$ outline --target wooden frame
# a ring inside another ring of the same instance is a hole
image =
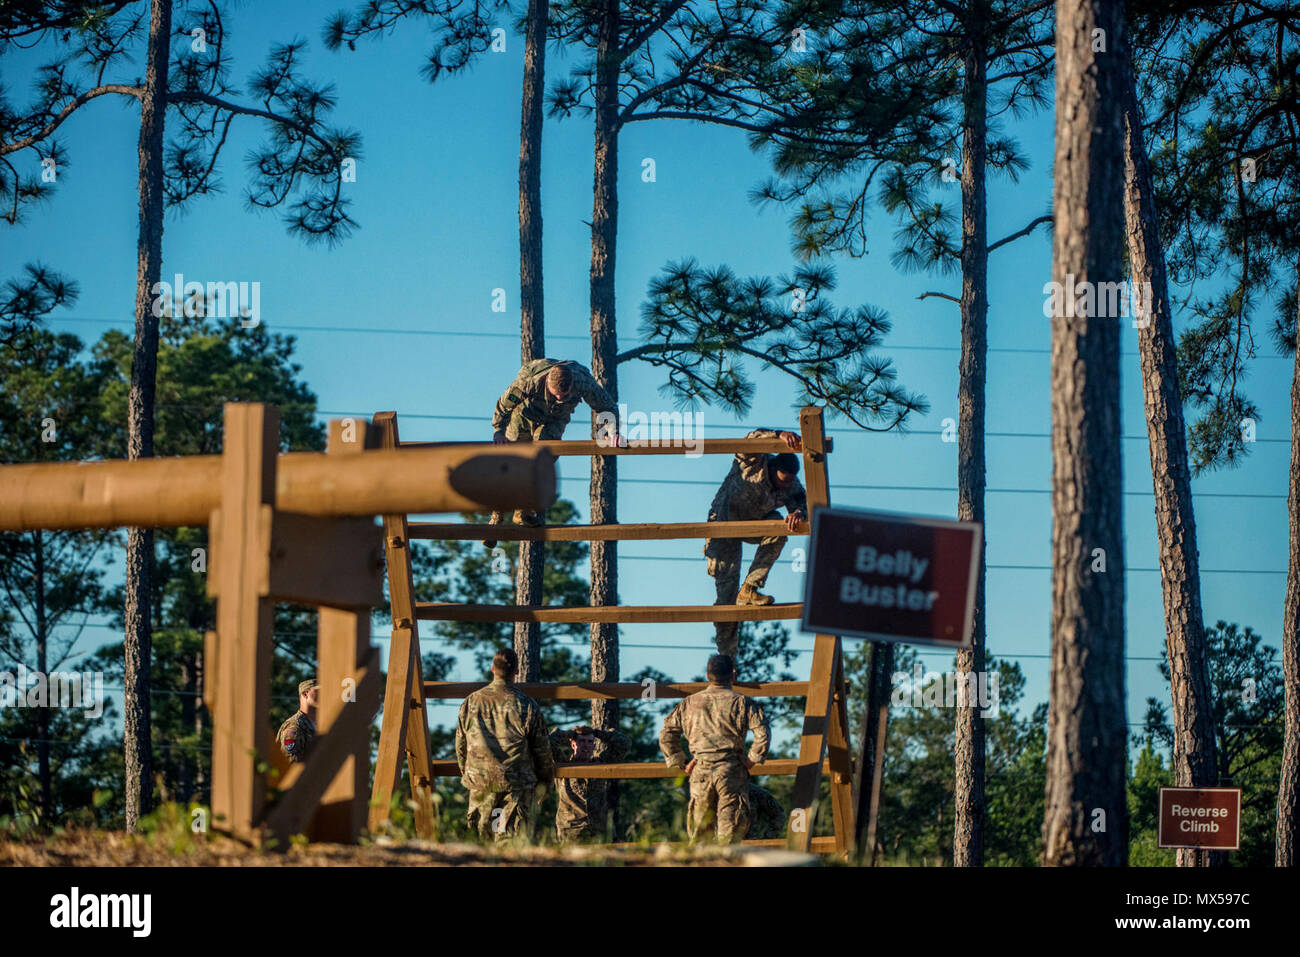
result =
[[[369,609],[382,604],[382,535],[373,518],[377,512],[448,512],[474,508],[546,508],[554,499],[556,480],[553,454],[541,449],[477,446],[399,451],[395,444],[369,452],[380,436],[361,418],[331,422],[330,453],[279,453],[279,413],[273,406],[231,403],[224,407],[224,442],[221,456],[0,466],[0,530],[210,526],[208,593],[217,601],[217,627],[204,635],[205,702],[213,716],[212,826],[251,843],[287,847],[291,836],[306,832],[318,840],[354,841],[365,825],[370,725],[379,704],[378,651],[370,644]],[[306,764],[287,764],[269,726],[273,605],[277,600],[320,607],[318,639],[319,732]],[[423,715],[423,690],[411,698]],[[415,656],[414,687],[422,690]],[[414,642],[414,614],[407,618]]]
[[[756,696],[803,696],[806,703],[798,758],[764,762],[756,774],[795,774],[796,782],[786,840],[747,842],[850,856],[855,834],[846,699],[840,640],[834,636],[817,635],[809,681],[737,684],[737,691]],[[411,695],[409,706],[425,720],[426,698],[464,698],[483,683],[419,681],[418,620],[614,622],[661,622],[791,620],[801,617],[801,604],[758,606],[678,606],[538,607],[413,602],[410,598],[409,561],[395,563],[389,550],[389,588],[394,598],[394,650],[390,653],[388,701],[399,697],[398,688]],[[644,540],[716,537],[721,527],[735,537],[807,534],[806,524],[791,533],[780,520],[751,522],[596,525],[532,528],[509,525],[491,526],[490,537],[497,540],[566,541]],[[377,773],[371,816],[372,830],[383,825],[405,745],[414,781],[426,772],[430,777],[459,775],[456,761],[434,760],[427,750],[427,729],[423,739],[425,750],[413,752],[411,740],[386,710],[377,766],[385,770],[382,785]],[[826,458],[832,447],[825,435],[821,408],[807,406],[799,413],[808,508],[830,504]],[[620,698],[639,699],[643,690],[639,683],[529,683],[518,685],[525,694],[544,699]],[[406,522],[405,514],[385,516],[386,532],[391,538],[396,527],[403,545],[412,538],[474,540],[489,536],[485,526]],[[661,446],[612,448],[600,442],[553,440],[524,445],[558,455],[684,454],[686,448]],[[676,777],[681,773],[656,762],[560,768],[558,776],[619,779]],[[696,450],[702,454],[787,451],[780,439],[705,439]],[[829,773],[835,837],[813,838],[822,772]],[[399,443],[394,413],[379,413],[375,420],[390,430],[394,447],[454,450],[459,443]],[[659,685],[656,697],[681,697],[701,689],[704,683],[681,682]],[[399,631],[410,646],[409,656],[397,649]]]

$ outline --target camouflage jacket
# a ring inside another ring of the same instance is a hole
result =
[[[790,511],[807,511],[805,489],[796,478],[787,489],[776,488],[768,476],[768,455],[761,453],[736,453],[730,470],[714,497],[711,507],[711,519],[721,521],[760,520],[778,508],[783,507]],[[746,438],[777,438],[780,432],[770,429],[754,429]]]
[[[616,412],[616,407],[610,396],[596,381],[590,371],[579,363],[567,360],[537,359],[525,363],[514,380],[497,402],[493,417],[493,431],[504,431],[513,415],[520,415],[534,427],[549,423],[567,424],[580,401],[584,401],[596,412]],[[546,379],[550,369],[557,365],[568,365],[573,375],[573,388],[568,398],[562,402],[556,402],[546,389]]]
[[[537,783],[550,784],[553,778],[554,765],[542,715],[538,704],[497,677],[488,686],[472,693],[464,700],[459,711],[455,740],[456,757],[465,787],[472,791],[498,792],[534,787]]]
[[[282,750],[292,763],[301,763],[305,760],[316,733],[316,724],[305,712],[297,711],[282,724],[276,737]]]
[[[556,818],[557,828],[564,830],[586,829],[594,823],[590,819],[591,810],[599,812],[604,805],[603,798],[607,783],[604,779],[565,778],[557,778],[557,809]],[[592,733],[597,741],[592,763],[615,763],[623,760],[631,749],[632,740],[623,732],[594,729]],[[570,730],[556,729],[548,736],[556,765],[573,762]]]
[[[750,817],[749,838],[766,839],[785,837],[787,825],[787,819],[785,809],[772,793],[765,789],[751,783],[749,787]]]
[[[684,734],[692,755],[702,764],[714,764],[733,759],[738,761],[743,754],[747,730],[753,732],[754,739],[748,757],[756,763],[763,761],[770,745],[770,731],[766,717],[761,706],[727,686],[710,683],[704,690],[688,696],[676,705],[665,721],[659,738],[660,748],[669,767],[681,767],[687,763],[680,743]]]

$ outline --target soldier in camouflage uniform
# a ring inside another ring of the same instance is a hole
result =
[[[750,825],[747,837],[758,839],[769,839],[786,837],[787,816],[784,808],[772,793],[763,788],[751,783],[749,787],[750,817]]]
[[[806,492],[798,480],[799,460],[794,454],[737,453],[727,476],[713,499],[708,521],[749,521],[781,518],[777,507],[787,508],[785,524],[792,532],[806,517]],[[742,539],[707,538],[704,547],[708,573],[715,578],[716,604],[772,604],[773,598],[758,591],[765,585],[769,571],[785,546],[784,535],[742,540],[760,545],[741,588]],[[736,659],[738,652],[739,622],[715,622],[717,651]],[[746,438],[780,438],[794,453],[802,450],[801,438],[794,432],[755,428]]]
[[[517,669],[517,657],[511,648],[497,651],[492,664],[493,680],[489,685],[468,695],[460,707],[455,737],[456,757],[468,795],[468,823],[484,837],[491,833],[498,840],[521,833],[531,838],[536,807],[536,788],[550,786],[554,777],[554,766],[544,720],[537,703],[510,686]]]
[[[709,687],[680,701],[665,721],[658,743],[669,767],[682,767],[691,781],[686,827],[691,840],[715,830],[718,841],[728,843],[743,840],[750,823],[749,769],[765,759],[771,738],[768,723],[761,706],[731,689],[735,668],[731,657],[721,654],[710,657],[707,668]],[[688,763],[680,745],[684,735],[692,754]],[[753,731],[753,744],[746,756],[745,741],[748,731]]]
[[[499,398],[493,416],[494,444],[560,439],[579,401],[585,401],[594,412],[616,413],[616,406],[607,392],[600,386],[587,368],[572,360],[556,360],[547,358],[527,361],[509,387]],[[514,514],[516,524],[538,525],[541,516],[518,509]],[[502,514],[494,511],[489,523],[500,525]],[[483,543],[490,548],[495,546],[496,541],[488,540]]]
[[[304,763],[317,730],[315,725],[318,691],[317,679],[313,678],[299,683],[299,709],[281,725],[277,735],[278,744],[291,763]]]
[[[607,783],[605,779],[557,778],[556,833],[561,842],[604,836]],[[556,764],[615,763],[623,760],[631,749],[631,739],[621,732],[599,730],[580,724],[572,730],[556,729],[549,736],[552,753]]]

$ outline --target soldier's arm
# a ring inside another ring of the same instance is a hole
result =
[[[458,718],[455,736],[455,750],[456,758],[460,772],[464,775],[467,755],[467,738],[466,734],[467,718],[467,701],[463,701],[458,713]]]
[[[761,763],[766,757],[770,744],[770,730],[767,718],[761,706],[747,698],[746,702],[748,707],[748,730],[753,733],[753,741],[749,754],[749,759],[756,764]]]
[[[578,392],[581,397],[593,411],[600,412],[613,413],[617,411],[616,405],[606,390],[600,385],[592,374],[584,368],[575,368],[575,385]]]
[[[685,767],[686,759],[681,744],[683,733],[681,714],[681,704],[677,704],[665,720],[659,739],[660,749],[664,756],[668,767]]]
[[[534,707],[530,709],[529,730],[529,741],[535,772],[539,782],[549,787],[555,779],[555,763],[552,753],[551,744],[546,731],[546,725],[538,709]]]
[[[572,733],[564,729],[558,729],[549,733],[548,739],[553,760],[557,765],[568,761],[572,756]]]
[[[527,373],[527,367],[523,366],[511,384],[498,400],[494,412],[492,423],[494,432],[500,432],[504,431],[513,411],[526,397],[529,380]]]
[[[808,519],[806,492],[800,481],[796,480],[785,490],[784,500],[789,514],[802,513],[804,517]]]
[[[295,721],[282,726],[278,736],[279,743],[284,754],[290,759],[291,763],[302,760],[306,747],[306,742]]]
[[[632,742],[629,736],[617,730],[605,731],[596,729],[593,733],[596,738],[604,743],[605,747],[603,758],[604,763],[615,763],[623,760],[630,751]]]

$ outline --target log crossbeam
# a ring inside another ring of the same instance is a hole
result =
[[[493,539],[500,541],[638,541],[681,539],[791,537],[808,535],[810,531],[807,522],[800,522],[792,532],[779,520],[706,522],[648,524],[571,525],[534,527],[515,525],[495,525],[455,523],[408,522],[408,534],[411,539],[454,540],[470,540]]]
[[[419,620],[497,622],[523,622],[528,621],[570,623],[614,622],[621,623],[661,623],[790,620],[802,618],[802,603],[778,603],[764,606],[750,605],[652,606],[530,606],[418,602],[415,606],[416,616]]]
[[[526,443],[511,443],[512,447],[542,447],[557,456],[629,455],[672,455],[693,457],[712,454],[776,454],[791,451],[779,438],[730,438],[679,440],[674,444],[642,444],[630,443],[625,447],[614,447],[598,440],[543,440]],[[450,448],[483,443],[402,441],[400,448]],[[823,451],[827,454],[833,450],[831,440],[827,439]]]

